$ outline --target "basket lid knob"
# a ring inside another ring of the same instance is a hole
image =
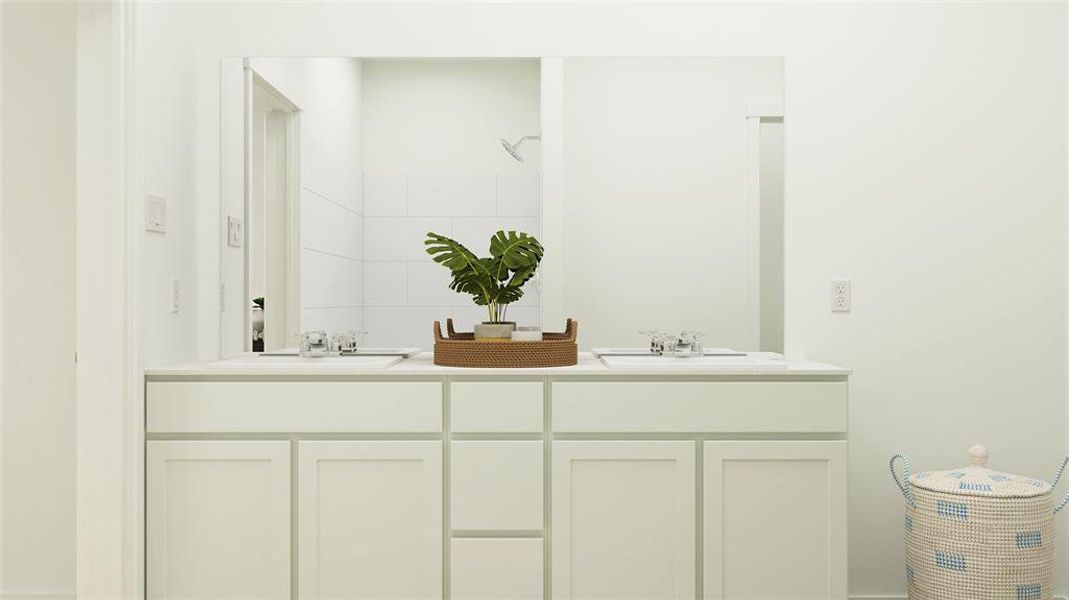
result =
[[[989,458],[989,453],[987,447],[982,445],[975,445],[970,448],[968,452],[969,460],[969,464],[975,466],[986,466]]]

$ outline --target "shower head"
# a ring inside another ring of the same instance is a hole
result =
[[[505,151],[514,159],[519,162],[524,162],[524,159],[519,152],[519,146],[525,141],[529,139],[540,139],[540,135],[529,135],[522,137],[514,143],[509,143],[505,138],[500,138],[500,142]]]
[[[515,161],[523,162],[523,157],[519,154],[517,149],[514,145],[509,143],[506,139],[500,138],[501,145],[511,156]]]

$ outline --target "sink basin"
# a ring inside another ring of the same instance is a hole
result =
[[[600,348],[591,348],[591,352],[596,356],[600,357],[605,356],[638,356],[643,357],[658,356],[651,353],[648,347],[610,347]],[[727,348],[704,348],[704,355],[709,356],[746,356],[746,353]]]
[[[631,369],[648,368],[663,368],[667,370],[699,369],[706,370],[774,370],[787,368],[787,363],[779,358],[758,354],[747,355],[711,356],[682,357],[653,355],[639,356],[624,356],[602,355],[599,359],[609,368]]]
[[[269,354],[265,355],[253,354],[245,354],[212,363],[209,367],[222,369],[231,368],[268,368],[309,367],[336,368],[385,369],[402,361],[404,357],[400,354],[390,355],[358,355],[311,357],[303,357],[295,355]]]
[[[420,348],[408,347],[369,347],[361,347],[353,354],[344,354],[342,358],[366,356],[398,356],[406,358],[422,352]],[[286,348],[280,350],[262,353],[258,356],[265,357],[294,357],[299,356],[299,352],[297,348]]]

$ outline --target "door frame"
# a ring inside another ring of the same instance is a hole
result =
[[[283,191],[286,219],[285,260],[286,288],[286,331],[284,336],[288,341],[299,334],[301,318],[301,191],[300,168],[300,107],[250,66],[248,60],[244,60],[245,95],[244,204],[245,239],[243,241],[244,279],[244,351],[251,351],[252,319],[250,309],[252,298],[249,275],[250,257],[248,240],[250,205],[253,170],[253,139],[254,97],[257,89],[269,95],[276,106],[274,110],[284,113],[286,178]]]
[[[77,477],[76,500],[76,595],[80,598],[131,598],[143,596],[144,534],[143,382],[140,349],[141,266],[144,214],[136,122],[136,2],[80,3],[77,8],[77,34],[76,335]]]

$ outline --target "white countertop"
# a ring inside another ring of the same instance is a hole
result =
[[[743,376],[777,378],[790,377],[846,376],[852,373],[849,369],[811,361],[785,359],[777,368],[771,368],[766,364],[728,361],[716,366],[686,366],[685,359],[660,365],[617,366],[610,368],[590,353],[580,352],[577,366],[521,369],[459,368],[433,365],[433,353],[425,352],[384,368],[360,366],[342,359],[328,360],[294,357],[288,360],[273,360],[260,363],[250,355],[241,355],[232,359],[184,364],[148,369],[144,372],[148,378],[201,377],[242,377],[342,376],[381,377],[431,376],[492,376],[496,377],[579,376],[613,377],[618,376],[721,376],[732,377]]]

